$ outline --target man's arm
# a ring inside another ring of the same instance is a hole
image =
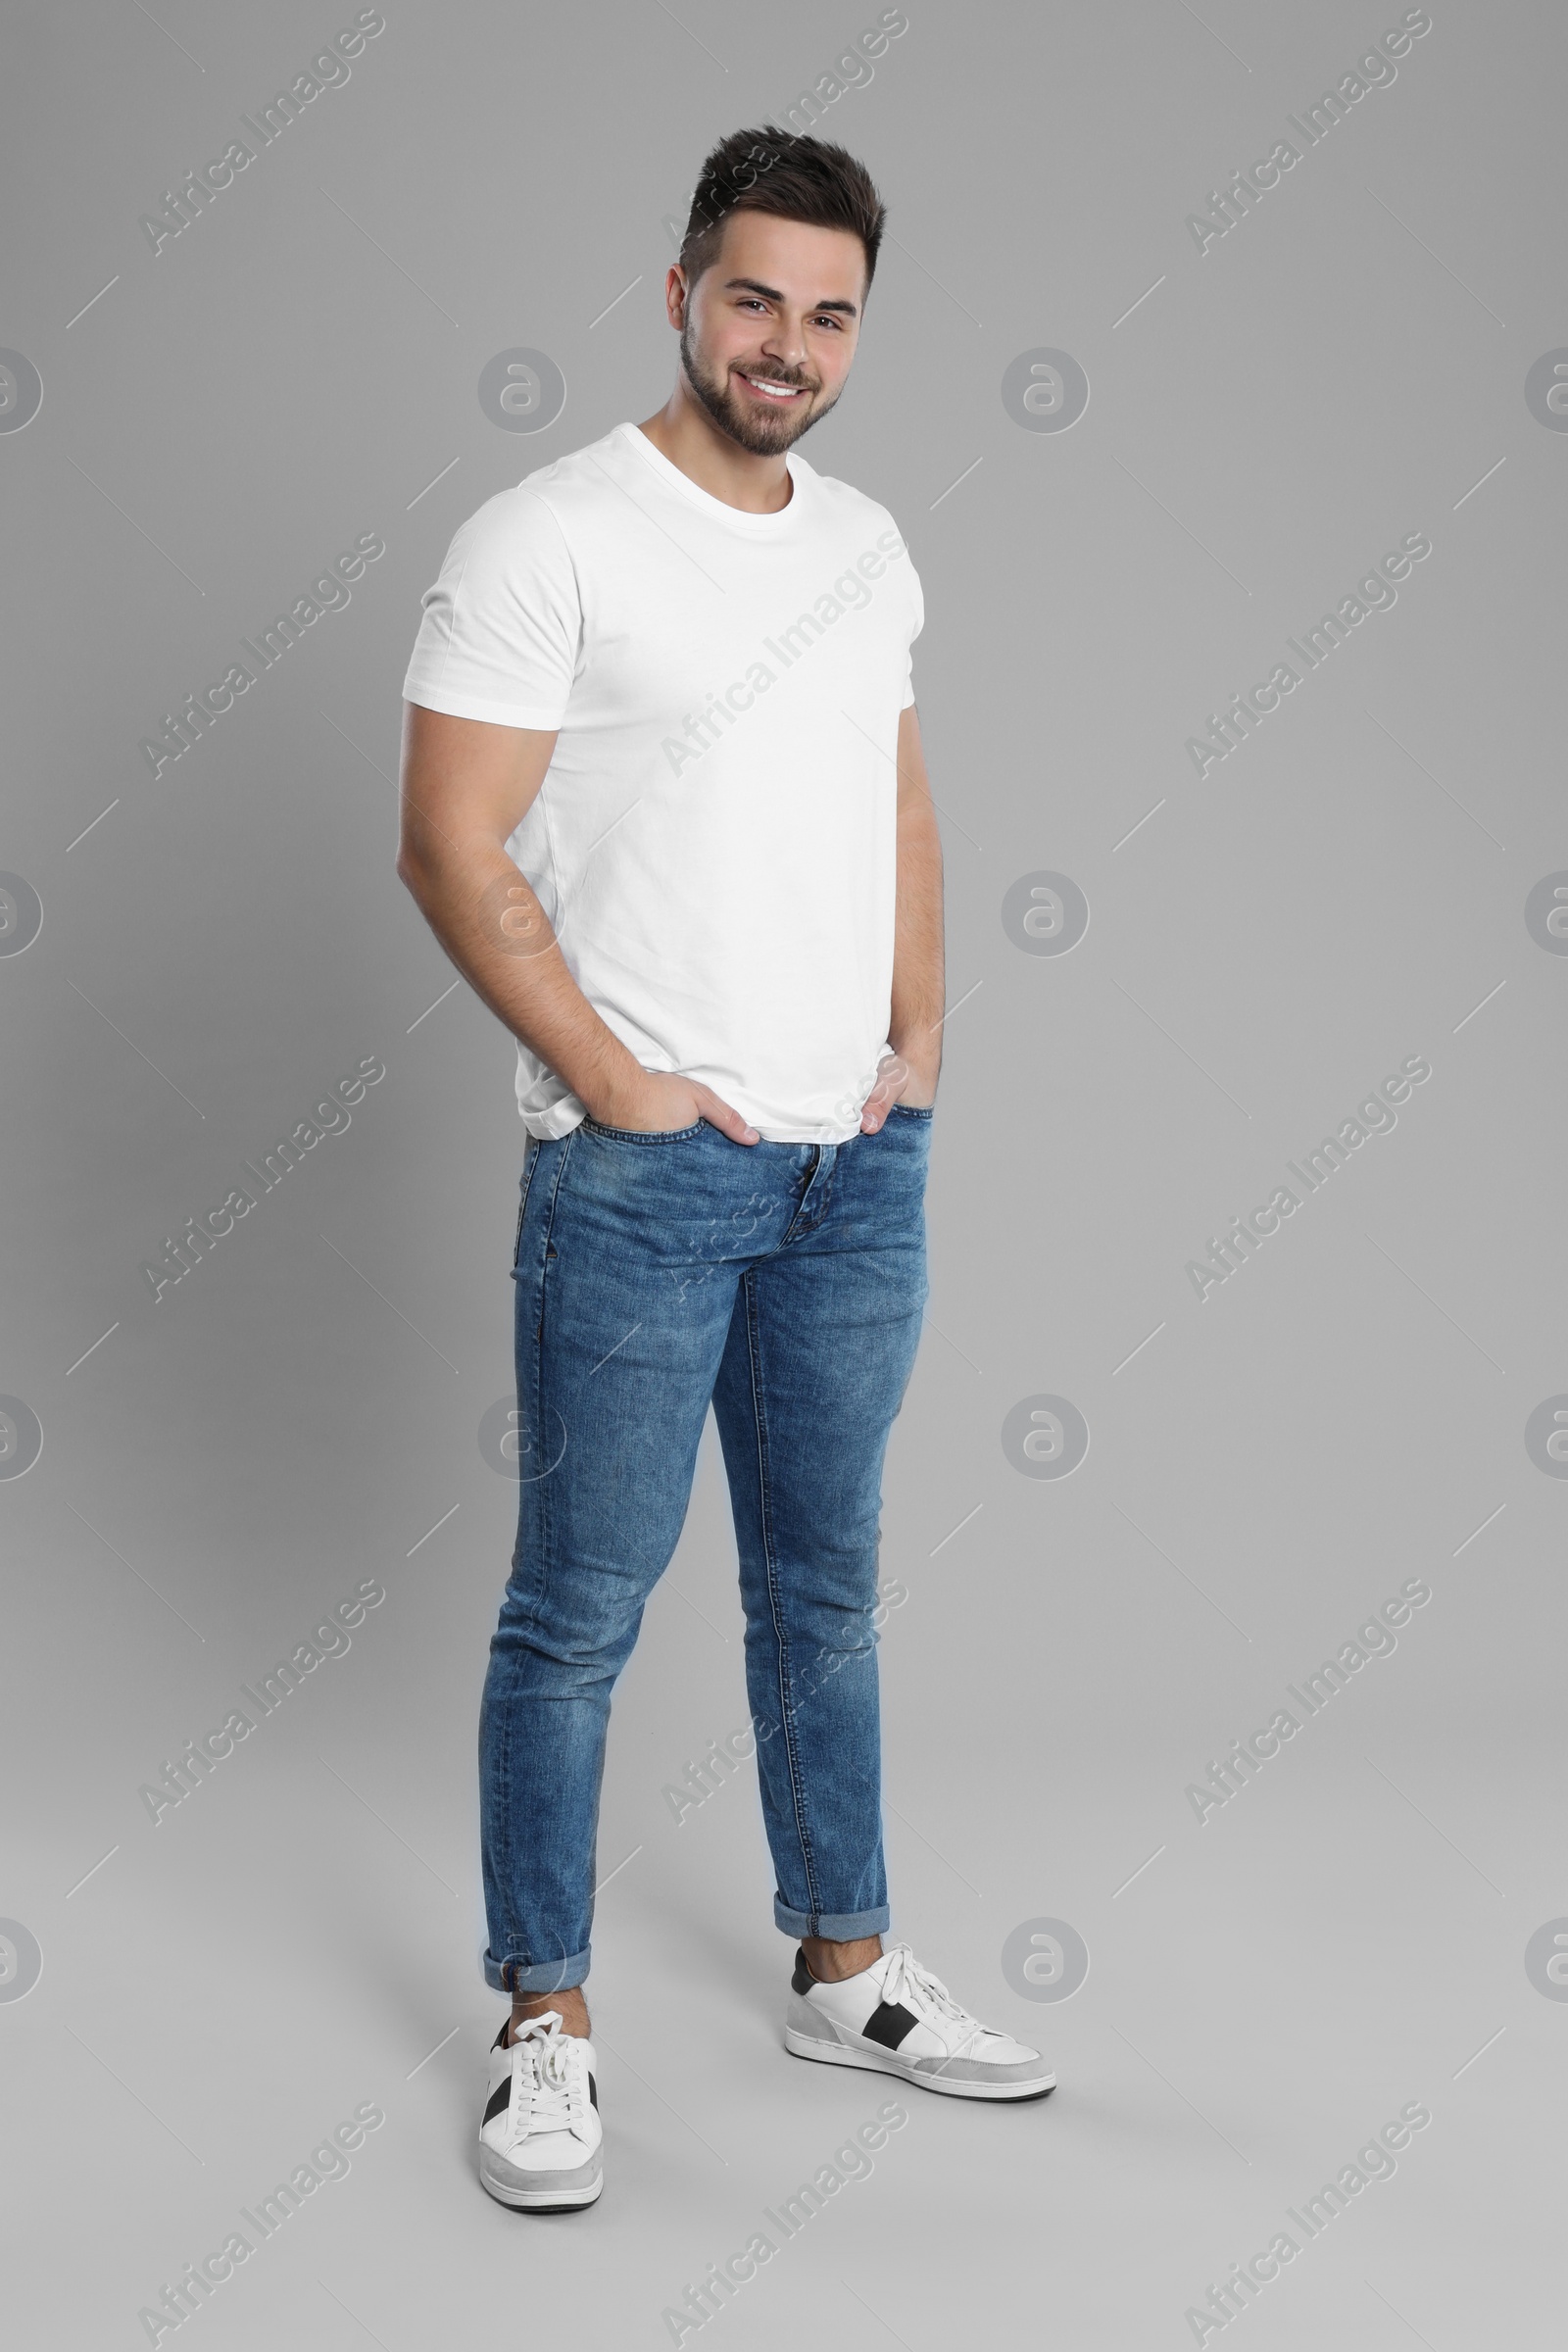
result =
[[[403,745],[401,829],[397,869],[446,953],[482,1000],[604,1124],[648,1132],[678,1129],[705,1118],[737,1142],[754,1143],[758,1132],[708,1088],[672,1074],[647,1072],[590,1005],[570,973],[537,897],[504,847],[542,786],[556,744],[555,732],[518,729],[451,716],[406,703]]]
[[[916,710],[911,706],[901,713],[898,742],[897,862],[895,953],[889,1036],[894,1057],[882,1065],[877,1084],[861,1115],[862,1132],[876,1133],[894,1101],[924,1107],[935,1102],[941,1059],[944,1005],[943,877],[940,837],[924,760]]]

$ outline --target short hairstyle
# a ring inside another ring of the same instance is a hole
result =
[[[887,209],[865,168],[841,146],[768,125],[732,132],[710,152],[699,176],[679,259],[690,287],[715,258],[729,215],[747,210],[852,233],[860,239],[865,256],[867,292],[873,278]]]

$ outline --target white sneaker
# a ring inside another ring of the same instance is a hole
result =
[[[573,2209],[595,2202],[602,2192],[602,2129],[598,2112],[594,2050],[590,2040],[563,2034],[561,2015],[551,2010],[526,2022],[517,2039],[509,2046],[505,2024],[489,2055],[489,2093],[480,2131],[479,2179],[488,2193],[511,2208],[547,2212]]]
[[[1021,2099],[1043,2095],[1055,2086],[1055,2076],[1037,2051],[982,2025],[959,2006],[942,1983],[918,1965],[907,1945],[900,1942],[865,1970],[834,1984],[812,1978],[802,1949],[797,1955],[784,2037],[786,2049],[797,2056],[891,2074],[935,2092],[975,2098]]]

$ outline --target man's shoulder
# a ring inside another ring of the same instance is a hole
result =
[[[889,534],[897,543],[899,552],[905,552],[905,544],[895,518],[887,507],[850,483],[815,469],[797,457],[791,464],[809,478],[812,496],[835,530],[853,530],[864,533],[867,546],[874,546],[881,537]]]
[[[548,504],[557,497],[588,491],[597,496],[610,492],[627,467],[626,427],[618,424],[596,440],[555,459],[526,475],[515,487],[519,492],[544,499]]]
[[[528,537],[542,527],[546,528],[541,508],[564,529],[586,510],[615,496],[625,458],[623,436],[617,428],[598,440],[541,466],[517,482],[492,493],[468,518],[466,528],[482,527],[487,535]]]

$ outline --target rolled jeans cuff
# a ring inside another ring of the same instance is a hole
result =
[[[775,1893],[774,1904],[775,1923],[783,1933],[798,1939],[806,1936],[836,1941],[849,1941],[885,1934],[890,1930],[891,1910],[886,1903],[853,1914],[810,1914],[792,1909]]]
[[[529,1965],[517,1959],[497,1960],[487,1948],[482,1955],[481,1963],[486,1983],[493,1990],[517,1994],[532,1994],[560,1992],[581,1986],[589,1972],[591,1950],[586,1946],[579,1954],[547,1964]]]

